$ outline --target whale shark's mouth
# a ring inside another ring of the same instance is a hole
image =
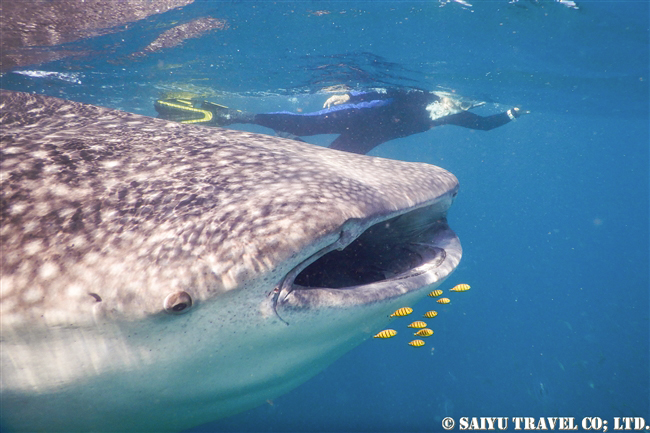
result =
[[[375,302],[403,295],[430,285],[447,277],[456,268],[462,253],[459,240],[449,227],[445,217],[435,204],[414,210],[374,224],[342,249],[328,247],[308,259],[289,273],[280,287],[277,301],[278,305],[297,308],[331,306],[345,306]]]

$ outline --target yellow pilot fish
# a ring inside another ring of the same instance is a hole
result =
[[[425,313],[424,316],[426,318],[433,318],[437,316],[438,314],[437,312],[432,310]]]
[[[449,298],[441,298],[436,301],[437,302],[441,304],[449,304],[451,302]]]
[[[404,307],[400,308],[390,315],[389,317],[401,317],[406,316],[412,313],[413,311],[413,309],[409,307]]]
[[[413,334],[416,336],[424,337],[428,337],[434,334],[434,331],[430,329],[426,328],[428,329],[422,329],[415,333]]]
[[[425,342],[422,340],[417,339],[407,343],[410,345],[414,347],[420,347],[425,345]]]
[[[415,321],[408,325],[409,328],[426,328],[427,324],[425,322],[421,321]]]
[[[450,291],[457,292],[462,292],[466,291],[470,289],[470,285],[466,284],[459,284],[454,287],[450,289]]]
[[[436,289],[428,294],[428,296],[432,297],[436,297],[442,295],[443,293],[443,291],[439,289]]]
[[[375,335],[374,334],[374,338],[379,338],[384,339],[394,337],[397,333],[398,332],[392,329],[387,329],[381,331]]]

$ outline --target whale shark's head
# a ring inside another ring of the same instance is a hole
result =
[[[458,191],[457,178],[439,167],[344,153],[278,138],[228,130],[189,126],[47,97],[2,91],[0,104],[2,128],[1,256],[2,384],[2,424],[11,430],[119,431],[180,430],[247,409],[290,390],[384,327],[392,310],[415,302],[452,273],[462,256],[459,241],[446,223],[446,213]]]

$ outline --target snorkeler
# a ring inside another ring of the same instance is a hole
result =
[[[490,130],[503,125],[529,112],[516,107],[499,114],[488,116],[480,116],[467,111],[481,103],[464,102],[450,94],[412,89],[374,89],[370,91],[352,91],[331,96],[324,104],[323,110],[309,113],[275,112],[257,114],[235,110],[205,101],[198,106],[192,101],[184,99],[164,99],[156,101],[155,106],[160,118],[188,123],[198,123],[213,126],[224,126],[236,123],[255,124],[273,129],[277,132],[299,137],[323,134],[341,134],[331,143],[330,148],[361,154],[365,154],[380,144],[390,140],[423,132],[433,127],[446,124],[481,130]]]

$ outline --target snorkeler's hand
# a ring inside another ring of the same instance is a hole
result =
[[[334,95],[327,99],[323,106],[323,108],[330,108],[332,104],[333,105],[337,105],[342,104],[348,101],[349,101],[350,97],[347,93],[343,95]]]
[[[507,115],[509,116],[511,120],[518,118],[522,115],[526,114],[530,114],[530,110],[523,110],[519,107],[515,107],[507,111]]]

